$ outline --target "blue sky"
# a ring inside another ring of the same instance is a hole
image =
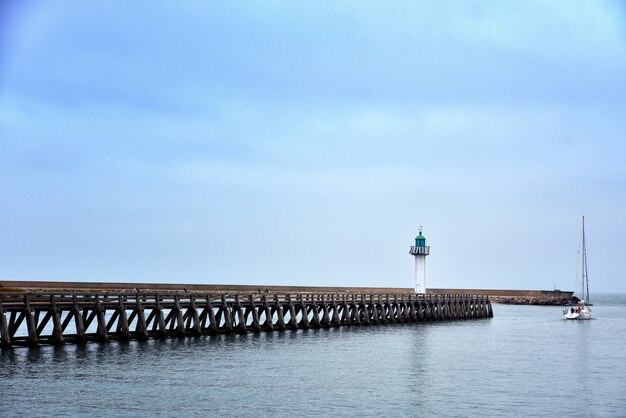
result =
[[[5,1],[0,12],[0,280],[64,280],[412,287],[413,263],[407,252],[420,224],[432,248],[427,263],[428,287],[574,289],[581,212],[587,215],[589,264],[592,291],[626,291],[625,237],[626,233],[626,13],[621,3],[597,1],[291,2],[153,2]]]

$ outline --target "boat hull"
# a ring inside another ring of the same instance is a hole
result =
[[[587,320],[592,319],[592,314],[590,309],[576,310],[571,308],[567,308],[569,309],[565,310],[563,315],[565,319],[572,320]]]

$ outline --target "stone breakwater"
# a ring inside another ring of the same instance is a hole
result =
[[[456,289],[428,288],[428,294],[439,295],[466,294],[480,294],[487,295],[492,303],[504,304],[529,305],[560,306],[578,303],[578,298],[573,295],[574,291],[550,290],[539,290],[485,289]]]
[[[557,306],[564,306],[578,303],[578,298],[574,297],[570,298],[560,298],[540,297],[500,296],[490,296],[491,303],[501,304],[524,305],[534,305]]]

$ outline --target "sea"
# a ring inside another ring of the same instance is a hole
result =
[[[0,351],[0,417],[35,416],[261,416],[284,417],[319,416],[404,416],[481,417],[520,416],[547,417],[626,417],[626,294],[592,294],[594,321],[570,321],[562,319],[562,307],[494,305],[494,319],[335,328],[227,336],[206,336],[193,338],[126,342],[92,343],[81,346],[17,348]]]

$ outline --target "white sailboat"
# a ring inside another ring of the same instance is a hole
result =
[[[582,220],[582,269],[581,292],[581,298],[578,305],[568,307],[563,310],[563,314],[564,318],[572,320],[585,320],[592,319],[592,311],[590,307],[592,304],[590,303],[588,278],[587,263],[587,258],[585,234],[584,214]]]

